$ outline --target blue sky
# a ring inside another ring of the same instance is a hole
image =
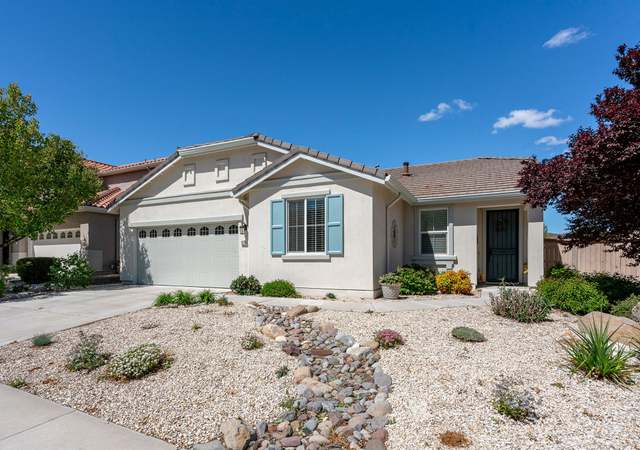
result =
[[[440,2],[264,1],[222,2],[106,2],[90,6],[90,2],[2,2],[0,24],[0,85],[15,81],[37,101],[42,129],[70,138],[91,158],[117,164],[168,154],[178,146],[236,136],[255,131],[344,156],[364,163],[398,167],[404,159],[415,163],[483,156],[552,156],[566,147],[560,142],[579,127],[592,124],[588,105],[602,88],[613,83],[614,53],[618,44],[640,41],[640,17],[638,1]],[[551,211],[546,216],[551,231],[562,231],[565,222]],[[535,144],[544,137],[546,142],[559,145]]]

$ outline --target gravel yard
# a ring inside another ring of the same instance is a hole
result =
[[[382,367],[392,376],[394,389],[390,396],[395,424],[389,426],[389,450],[410,450],[430,448],[446,448],[439,442],[439,434],[448,431],[462,431],[472,442],[471,448],[542,448],[621,449],[640,448],[640,388],[623,389],[606,382],[586,380],[581,375],[573,375],[563,367],[563,352],[556,340],[574,319],[555,313],[552,321],[540,324],[522,324],[493,315],[488,308],[469,307],[402,313],[348,313],[323,311],[318,314],[321,318],[335,322],[339,329],[346,330],[359,341],[368,340],[378,329],[389,328],[401,332],[407,344],[397,349],[382,351]],[[521,381],[537,400],[536,410],[541,419],[532,424],[517,423],[494,412],[491,404],[495,384],[503,375]],[[483,343],[463,343],[451,337],[451,329],[457,326],[470,326],[482,332],[488,340]]]
[[[388,425],[390,450],[411,450],[443,447],[438,436],[445,431],[461,431],[472,441],[471,448],[639,448],[640,424],[640,387],[624,389],[605,382],[587,380],[563,368],[563,353],[556,340],[574,319],[555,313],[552,321],[540,324],[522,324],[495,316],[485,306],[396,313],[366,313],[322,311],[308,316],[318,320],[329,320],[361,342],[369,341],[376,331],[386,327],[401,332],[407,343],[396,350],[382,350],[381,366],[393,378],[393,391],[390,396],[395,423]],[[241,416],[248,424],[275,417],[280,410],[279,404],[293,385],[291,374],[279,380],[274,373],[282,364],[295,369],[296,360],[282,352],[276,343],[265,338],[265,348],[247,352],[240,348],[240,338],[255,327],[254,311],[244,305],[228,307],[206,306],[144,310],[80,327],[84,332],[104,335],[103,350],[118,353],[140,343],[155,342],[175,357],[172,367],[139,380],[123,383],[100,379],[101,369],[89,374],[68,372],[64,367],[65,357],[77,339],[78,329],[57,333],[51,347],[34,348],[28,340],[0,348],[0,380],[6,382],[20,376],[28,382],[27,391],[184,447],[216,438],[223,420]],[[538,421],[531,424],[519,424],[496,413],[491,406],[495,385],[503,376],[520,381],[535,397]],[[487,343],[463,343],[451,337],[451,328],[464,325],[477,329],[487,337]],[[194,332],[193,323],[203,326]]]
[[[223,420],[238,416],[253,422],[275,415],[279,410],[278,405],[291,385],[291,376],[278,379],[274,372],[283,364],[295,369],[295,360],[287,356],[273,343],[268,343],[261,350],[247,351],[240,348],[240,338],[255,325],[254,312],[245,306],[195,306],[197,307],[150,309],[109,319],[55,334],[54,344],[41,348],[33,347],[29,340],[0,348],[0,380],[5,383],[17,377],[23,377],[29,385],[25,389],[30,392],[57,402],[184,447],[215,439]],[[141,379],[125,383],[100,379],[101,368],[89,374],[69,372],[64,366],[66,356],[77,339],[79,329],[87,333],[98,333],[104,336],[103,350],[118,353],[138,344],[155,342],[175,357],[172,367]],[[203,326],[198,331],[191,330],[194,323]]]

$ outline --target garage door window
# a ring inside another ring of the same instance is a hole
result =
[[[147,234],[145,230],[140,230],[139,233],[139,238],[143,239],[147,237]]]
[[[149,233],[149,237],[152,238],[157,238],[157,231],[155,230],[151,230]]]
[[[238,234],[238,226],[234,224],[229,226],[229,234]]]
[[[192,227],[190,227],[189,229],[188,227],[187,234],[189,236],[195,236],[196,234],[196,229]]]
[[[199,231],[200,236],[208,236],[209,234],[209,228],[205,226],[203,227],[201,227]]]
[[[214,234],[217,235],[222,235],[226,232],[225,231],[223,226],[216,226],[214,230]]]
[[[80,231],[76,231],[75,236],[76,238],[80,238],[81,236],[81,235]]]
[[[173,232],[173,236],[176,237],[181,237],[182,235],[182,230],[180,228],[176,228]]]
[[[167,238],[171,236],[171,233],[169,229],[164,229],[162,232],[162,236],[163,238]]]

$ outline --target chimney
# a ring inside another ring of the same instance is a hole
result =
[[[410,162],[406,161],[404,162],[403,163],[403,169],[402,176],[411,176],[411,174],[409,170],[409,163]]]

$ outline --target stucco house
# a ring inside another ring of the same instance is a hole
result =
[[[160,158],[122,165],[114,165],[91,160],[85,160],[85,165],[95,169],[103,184],[103,189],[90,204],[82,206],[78,211],[67,218],[64,223],[55,226],[53,230],[40,234],[36,240],[22,239],[5,248],[1,263],[14,264],[20,258],[34,256],[64,257],[83,248],[93,269],[100,272],[115,271],[119,260],[118,249],[118,213],[108,210],[116,201],[135,182],[166,159]],[[2,237],[8,239],[8,235]]]
[[[533,286],[543,275],[543,211],[527,206],[517,184],[521,160],[516,158],[480,158],[432,164],[408,165],[390,169],[372,167],[255,133],[246,136],[180,148],[131,185],[106,212],[119,215],[119,251],[121,280],[130,283],[226,288],[238,274],[253,274],[262,282],[280,278],[291,280],[302,293],[321,295],[330,292],[344,296],[370,298],[379,295],[378,276],[401,265],[413,263],[468,270],[474,283],[506,281]]]

